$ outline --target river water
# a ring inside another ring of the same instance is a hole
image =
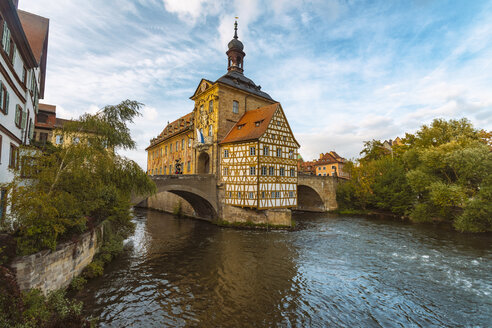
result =
[[[197,220],[175,218],[171,215],[149,210],[135,210],[136,233],[128,241],[124,253],[109,265],[102,277],[90,281],[77,298],[85,302],[87,314],[98,317],[101,327],[492,327],[492,237],[461,234],[436,228],[381,220],[313,214],[303,214],[296,218],[301,228],[295,232],[238,230],[222,228]]]

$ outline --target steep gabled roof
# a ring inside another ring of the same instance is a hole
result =
[[[163,130],[156,138],[152,139],[150,145],[146,149],[146,150],[153,146],[157,145],[157,144],[178,134],[184,131],[192,129],[193,125],[193,111],[187,114],[172,122],[167,124],[167,125]]]
[[[274,103],[274,104],[265,106],[251,111],[247,111],[233,127],[222,141],[221,144],[233,142],[252,140],[258,139],[265,133],[272,118],[280,103]]]
[[[48,41],[49,25],[49,19],[27,12],[21,10],[17,10],[18,16],[29,44],[38,66],[40,67],[41,78],[40,87],[40,98],[44,99],[44,90],[46,71]]]

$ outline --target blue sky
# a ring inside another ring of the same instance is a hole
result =
[[[130,129],[139,149],[123,153],[146,168],[146,148],[150,139],[160,133],[167,123],[193,110],[193,102],[189,99],[201,78],[215,80],[225,73],[227,62],[225,52],[233,33],[234,16],[239,16],[239,37],[245,45],[245,75],[252,79],[283,106],[295,135],[301,145],[300,152],[306,161],[333,149],[346,158],[357,157],[364,140],[393,138],[415,130],[438,117],[445,119],[467,117],[479,128],[492,130],[492,1],[439,1],[265,0],[218,1],[206,0],[71,0],[20,0],[19,8],[50,18],[47,83],[44,102],[57,105],[58,117],[71,118],[126,99],[138,100],[146,105],[141,116]]]

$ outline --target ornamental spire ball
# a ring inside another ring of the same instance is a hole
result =
[[[238,27],[237,20],[236,19],[234,26],[234,35],[233,39],[229,42],[228,47],[230,49],[238,49],[242,51],[244,48],[244,47],[241,41],[238,40],[237,31],[237,25]]]

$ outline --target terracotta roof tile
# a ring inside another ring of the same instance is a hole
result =
[[[48,36],[49,19],[27,12],[18,9],[18,15],[32,51],[38,64],[42,63],[41,62],[41,58],[43,54],[45,41]]]
[[[273,116],[279,105],[279,103],[274,103],[274,104],[265,106],[251,111],[247,111],[233,127],[222,141],[221,144],[233,142],[252,140],[260,138],[265,132]]]

